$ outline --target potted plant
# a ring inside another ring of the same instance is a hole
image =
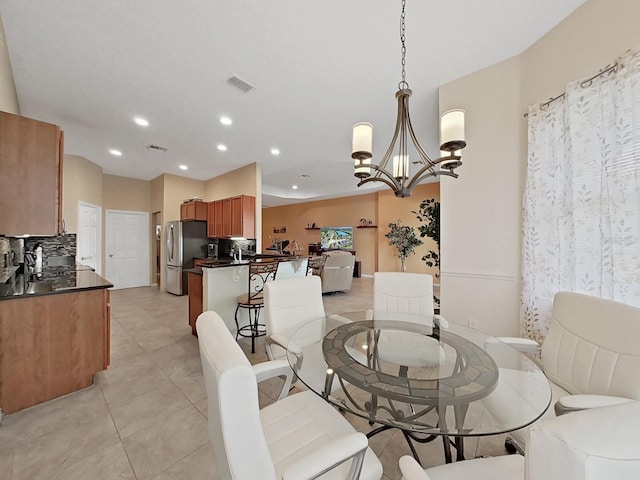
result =
[[[407,256],[415,252],[416,247],[423,244],[423,241],[417,238],[414,228],[407,225],[403,225],[399,219],[398,221],[387,224],[391,229],[385,236],[390,239],[390,245],[396,247],[398,251],[398,255],[401,260],[401,270],[402,272],[406,271],[405,261]]]
[[[440,203],[434,199],[426,199],[421,202],[419,212],[412,211],[420,222],[425,222],[417,228],[421,238],[428,237],[432,239],[436,242],[437,251],[431,250],[421,258],[430,267],[434,267],[439,269],[440,263]],[[437,278],[439,274],[434,275]]]

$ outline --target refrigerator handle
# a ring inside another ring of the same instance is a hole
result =
[[[169,225],[169,228],[167,237],[167,241],[168,257],[169,261],[173,261],[174,239],[174,229],[173,225]]]

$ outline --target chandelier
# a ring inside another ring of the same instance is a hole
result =
[[[398,197],[409,197],[416,186],[425,178],[444,175],[456,178],[459,176],[453,171],[462,164],[460,152],[466,145],[464,130],[464,111],[459,109],[447,111],[442,115],[440,125],[440,158],[433,160],[426,153],[418,141],[412,126],[409,111],[409,98],[412,93],[405,79],[405,0],[402,0],[402,8],[400,33],[402,60],[401,80],[398,85],[398,90],[395,95],[398,103],[396,124],[392,141],[382,159],[378,165],[372,163],[373,124],[364,122],[355,124],[353,128],[352,155],[354,162],[354,174],[359,180],[358,187],[370,182],[381,182],[387,184]],[[408,147],[411,140],[419,158],[410,163]],[[417,170],[410,179],[411,164],[417,165]],[[386,167],[392,161],[392,172]]]

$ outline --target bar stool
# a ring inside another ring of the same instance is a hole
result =
[[[248,287],[247,293],[237,297],[237,306],[235,314],[235,321],[237,330],[236,339],[240,336],[247,338],[251,338],[251,353],[255,353],[255,337],[264,336],[266,332],[265,325],[258,322],[260,311],[264,305],[263,289],[266,282],[275,280],[279,259],[272,260],[256,260],[249,262]],[[249,324],[239,327],[238,317],[238,313],[241,308],[248,311]]]
[[[319,256],[309,257],[307,266],[307,270],[306,274],[307,276],[311,275],[315,275],[320,276],[324,267],[327,257],[323,255]]]

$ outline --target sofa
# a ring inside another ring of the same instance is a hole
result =
[[[327,293],[341,291],[347,291],[351,289],[355,260],[355,256],[351,253],[347,251],[333,250],[322,253],[327,258],[321,274],[322,284],[322,293]]]

